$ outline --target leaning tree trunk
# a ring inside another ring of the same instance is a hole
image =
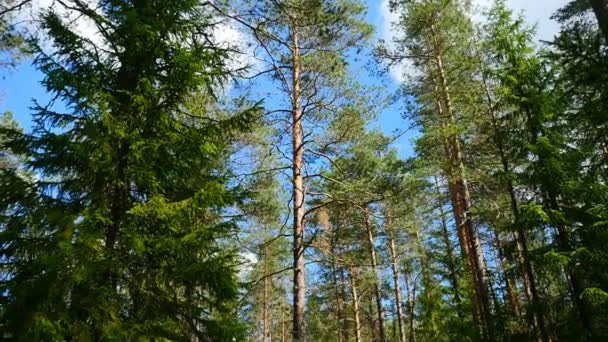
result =
[[[600,27],[608,43],[608,0],[589,0],[590,3],[593,9],[597,19]]]
[[[382,298],[380,288],[380,278],[377,267],[377,258],[375,248],[375,241],[373,227],[371,222],[368,208],[364,208],[364,223],[366,228],[369,247],[370,260],[372,271],[375,277],[374,286],[374,293],[376,301],[377,314],[379,333],[381,342],[386,342],[386,333],[385,329],[383,307],[382,302]]]
[[[305,281],[304,274],[305,270],[304,251],[304,190],[302,170],[303,168],[303,148],[304,148],[301,100],[300,80],[301,74],[299,43],[298,39],[299,35],[294,25],[292,29],[292,77],[293,81],[292,98],[292,153],[293,163],[292,168],[293,174],[292,178],[293,196],[293,217],[294,221],[293,225],[294,235],[293,242],[294,264],[294,287],[293,336],[294,340],[300,342],[305,341],[305,329],[304,325],[305,303]]]

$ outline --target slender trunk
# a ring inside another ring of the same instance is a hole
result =
[[[598,21],[599,26],[603,33],[607,42],[608,42],[608,0],[589,0]]]
[[[586,340],[595,338],[592,323],[592,313],[588,304],[582,295],[585,287],[582,279],[580,276],[572,266],[567,266],[566,270],[571,289],[571,296],[580,318],[582,325],[589,334],[580,340]],[[558,222],[557,227],[558,250],[561,252],[571,252],[573,248],[570,240],[570,236],[564,224]],[[557,196],[553,190],[549,190],[547,193],[548,210],[560,211],[560,207],[557,200]]]
[[[344,319],[342,311],[342,306],[343,306],[340,289],[344,286],[340,281],[339,270],[341,271],[341,268],[337,264],[335,257],[337,253],[335,246],[336,246],[336,242],[335,237],[332,246],[331,251],[332,265],[332,269],[334,285],[334,291],[336,303],[335,314],[336,314],[338,333],[338,342],[343,342],[344,340],[343,326],[342,323]]]
[[[353,312],[354,317],[355,329],[355,342],[361,342],[361,325],[360,314],[359,301],[356,283],[357,283],[356,276],[356,272],[354,267],[350,265],[349,271],[349,275],[351,287],[351,291]]]
[[[274,328],[274,312],[275,308],[274,305],[270,305],[269,312],[269,329],[268,342],[272,342],[273,338]],[[272,293],[271,296],[272,298]]]
[[[369,324],[370,331],[371,337],[371,341],[375,341],[374,342],[378,341],[378,332],[376,318],[374,318],[375,314],[374,305],[374,296],[373,292],[369,292],[369,301],[367,301],[368,309],[367,321]]]
[[[305,329],[304,325],[305,303],[305,281],[304,274],[305,270],[304,253],[304,190],[302,170],[303,166],[303,149],[304,145],[303,136],[301,99],[300,82],[300,57],[298,37],[298,33],[294,26],[292,29],[292,77],[293,81],[292,108],[292,146],[293,168],[293,176],[292,180],[294,209],[293,207],[294,231],[293,249],[294,255],[294,288],[293,293],[294,299],[293,322],[293,339],[300,342],[305,341]]]
[[[268,323],[268,313],[267,300],[268,302],[267,284],[268,282],[266,277],[264,277],[263,290],[263,332],[262,337],[263,335],[262,341],[266,342],[269,334]]]
[[[415,234],[416,238],[416,242],[418,253],[420,257],[420,266],[422,278],[422,285],[424,289],[424,294],[427,299],[431,299],[431,293],[433,286],[431,277],[428,257],[424,248],[420,234],[417,229]]]
[[[350,341],[350,332],[348,328],[349,325],[348,322],[345,308],[347,295],[346,294],[347,287],[346,282],[345,269],[340,267],[340,273],[341,295],[343,308],[342,310],[343,318],[341,326],[341,329],[344,335],[344,340],[348,342]]]
[[[389,240],[389,249],[391,261],[391,267],[393,278],[396,311],[397,333],[400,342],[404,342],[405,340],[404,330],[402,318],[403,318],[402,300],[401,295],[401,289],[399,277],[398,266],[398,259],[396,250],[395,241],[394,230],[392,226],[392,220],[389,212],[387,212],[386,219],[386,230],[388,234]]]
[[[584,288],[583,280],[572,266],[566,266],[567,275],[571,288],[571,296],[582,324],[589,335],[582,339],[591,338],[593,334],[592,315],[588,304],[582,296]],[[547,212],[560,211],[561,207],[558,201],[558,195],[557,191],[552,184],[540,183],[540,189],[543,193],[542,197],[544,207]],[[534,116],[530,108],[526,107],[523,109],[527,119],[527,126],[529,137],[529,143],[534,146],[538,144],[539,135],[544,132],[544,128],[541,122]],[[566,226],[561,222],[556,222],[558,251],[563,252],[572,252],[571,238]],[[542,165],[549,163],[544,155],[538,154],[538,162]],[[525,90],[519,87],[518,91],[522,94],[526,94]]]
[[[449,181],[454,214],[457,226],[462,232],[458,234],[466,240],[464,244],[468,244],[469,265],[472,273],[477,305],[483,321],[482,331],[487,340],[494,340],[494,320],[489,293],[489,281],[485,264],[482,254],[482,250],[478,235],[470,215],[471,203],[471,198],[464,168],[462,152],[458,134],[451,134],[448,139],[448,144],[449,155],[446,156],[451,164],[447,173]],[[432,38],[435,49],[435,54],[434,58],[439,76],[440,97],[445,109],[441,120],[446,122],[448,127],[455,125],[456,121],[454,116],[446,73],[444,65],[442,52],[434,25],[431,25]]]
[[[464,261],[465,269],[470,275],[471,287],[475,289],[475,275],[473,271],[474,266],[471,260],[470,244],[469,241],[470,239],[464,226],[460,224],[456,213],[462,211],[459,209],[459,200],[457,188],[453,178],[450,174],[450,170],[444,171],[448,181],[447,185],[453,214],[455,218],[457,234],[462,257]],[[482,312],[481,303],[476,296],[472,302],[472,313],[474,325],[483,332],[483,327],[481,323]],[[445,155],[448,160],[452,160],[453,151],[449,139],[444,135],[442,139]],[[445,114],[444,106],[441,100],[437,98],[436,103],[436,107],[439,117],[443,118]],[[441,119],[441,128],[445,130],[448,125]],[[439,88],[435,83],[434,90],[439,93]],[[443,221],[447,223],[448,220]]]
[[[414,314],[415,310],[414,301],[415,294],[413,292],[413,288],[411,283],[410,274],[409,272],[405,272],[405,284],[407,295],[407,303],[409,323],[409,342],[415,342],[415,335],[414,324],[415,318]]]
[[[497,315],[500,315],[501,306],[499,301],[495,290],[493,286],[490,286],[490,293],[495,310]],[[504,297],[505,295],[504,291],[500,294]]]
[[[391,326],[392,332],[392,336],[396,336],[399,337],[399,334],[397,321],[398,320],[394,319],[392,321],[392,328]],[[397,317],[397,309],[395,304],[393,301],[392,306],[392,313],[393,317]]]
[[[510,311],[515,317],[519,318],[521,315],[521,308],[517,294],[516,287],[516,283],[515,279],[513,275],[509,270],[509,263],[505,255],[500,236],[498,232],[494,231],[494,235],[495,239],[496,249],[498,252],[498,256],[501,262],[501,265],[504,276],[505,286],[509,303],[509,307]]]
[[[263,288],[263,341],[265,342],[269,341],[270,332],[269,315],[268,311],[269,301],[269,283],[267,266],[268,260],[268,246],[265,245],[263,254],[264,260],[264,272],[263,277],[264,275]]]
[[[285,323],[284,311],[283,302],[281,302],[280,305],[281,324],[281,342],[286,342],[286,336],[287,338]]]
[[[376,301],[377,313],[378,325],[380,336],[381,342],[386,342],[386,333],[385,329],[383,307],[382,302],[382,298],[380,288],[380,276],[378,272],[377,265],[377,258],[375,248],[375,241],[373,229],[368,208],[364,208],[364,222],[366,227],[369,246],[370,260],[373,273],[375,277],[374,286],[374,293]]]
[[[443,241],[446,247],[446,252],[448,272],[448,279],[453,290],[454,296],[454,301],[456,305],[458,317],[462,317],[461,306],[461,298],[459,289],[458,276],[456,268],[456,265],[453,248],[449,233],[446,214],[443,205],[443,201],[441,201],[441,194],[436,176],[434,176],[435,191],[438,197],[438,206],[440,214]]]
[[[480,66],[488,108],[488,112],[491,118],[494,139],[501,163],[505,181],[506,189],[509,194],[511,209],[514,218],[516,247],[517,254],[524,287],[524,292],[529,303],[532,303],[532,323],[537,333],[537,337],[539,341],[546,342],[550,340],[545,324],[543,315],[538,312],[541,303],[537,291],[535,277],[530,261],[526,233],[520,221],[519,207],[513,181],[510,176],[511,168],[505,149],[503,137],[498,122],[498,118],[494,109],[494,102],[491,95],[486,74],[480,58]]]

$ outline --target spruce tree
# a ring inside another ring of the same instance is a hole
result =
[[[240,328],[231,315],[237,292],[235,251],[222,243],[235,226],[235,222],[222,218],[223,210],[241,197],[237,189],[228,188],[226,162],[230,148],[231,132],[245,128],[254,111],[247,110],[233,117],[220,112],[214,92],[227,78],[228,51],[213,44],[214,18],[209,7],[192,0],[165,1],[143,0],[102,0],[96,9],[78,0],[59,2],[93,22],[104,46],[96,46],[86,37],[77,35],[53,9],[41,15],[41,26],[53,44],[51,51],[39,46],[35,49],[35,64],[45,75],[43,85],[55,98],[50,104],[36,104],[34,111],[35,128],[31,134],[18,134],[7,144],[17,153],[26,157],[27,165],[38,177],[35,183],[21,186],[21,196],[3,200],[0,238],[2,259],[6,272],[1,285],[3,308],[1,320],[5,333],[19,340],[75,340],[86,341],[115,340],[231,340],[240,336]],[[57,101],[64,106],[51,106]]]

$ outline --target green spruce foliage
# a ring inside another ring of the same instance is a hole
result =
[[[104,0],[94,9],[79,1],[72,2],[75,11],[93,22],[104,45],[95,45],[86,37],[78,35],[52,10],[42,16],[42,26],[52,41],[52,49],[37,47],[35,64],[46,75],[43,84],[61,106],[35,105],[35,128],[31,134],[11,133],[10,148],[27,160],[26,166],[38,175],[34,183],[12,181],[10,197],[3,196],[0,240],[3,275],[0,291],[2,298],[2,323],[4,335],[21,341],[77,341],[125,340],[189,341],[195,338],[229,341],[240,336],[241,330],[232,315],[237,292],[235,251],[222,245],[222,241],[235,227],[234,222],[222,218],[223,211],[241,198],[237,189],[228,188],[225,162],[233,132],[246,128],[254,110],[247,110],[233,117],[218,113],[214,91],[227,80],[228,51],[213,44],[214,22],[209,9],[197,1],[183,0],[169,2],[149,0],[134,1]],[[206,105],[193,106],[193,97]]]

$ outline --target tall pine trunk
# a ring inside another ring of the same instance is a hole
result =
[[[447,146],[445,146],[447,160],[451,163],[447,173],[454,215],[463,247],[463,251],[472,275],[475,295],[475,300],[482,322],[482,332],[486,339],[494,341],[494,320],[489,290],[489,281],[478,235],[471,218],[471,198],[466,177],[459,137],[457,134],[451,134],[446,140]],[[434,51],[433,59],[438,72],[439,82],[436,86],[439,90],[438,99],[438,108],[441,122],[444,127],[451,127],[455,125],[456,121],[453,111],[449,85],[443,59],[443,55],[435,27],[431,23],[431,28]]]
[[[339,266],[335,256],[339,253],[337,249],[338,232],[334,230],[331,247],[331,271],[333,276],[334,288],[334,292],[336,303],[335,311],[337,323],[337,327],[339,330],[337,335],[338,339],[338,342],[343,342],[345,333],[343,326],[344,317],[343,310],[343,302],[342,293],[341,289],[344,289],[344,285],[340,276],[342,273],[342,267]]]
[[[449,282],[453,290],[454,301],[456,305],[458,317],[462,317],[461,306],[461,299],[455,258],[452,244],[449,233],[446,214],[443,205],[443,201],[441,201],[441,194],[436,176],[434,176],[435,191],[438,198],[438,203],[442,232],[442,238],[446,248],[446,252]]]
[[[271,325],[269,317],[269,307],[271,299],[271,291],[269,288],[270,283],[268,273],[268,266],[267,268],[268,260],[268,247],[265,243],[263,253],[264,261],[264,271],[263,278],[264,276],[263,287],[263,342],[270,341],[271,329]]]
[[[415,317],[415,305],[414,301],[415,297],[414,289],[411,278],[411,273],[406,270],[404,273],[405,284],[407,296],[407,304],[409,324],[409,342],[415,342],[415,331],[414,327]]]
[[[368,208],[364,208],[364,223],[366,228],[369,247],[370,260],[373,276],[374,274],[374,296],[376,301],[377,317],[378,321],[379,337],[382,342],[386,342],[386,335],[383,309],[381,292],[380,287],[380,277],[377,266],[377,258],[375,248],[375,238]]]
[[[285,324],[284,310],[283,303],[282,301],[280,304],[280,308],[281,326],[281,342],[286,342],[287,340],[287,336]]]
[[[404,342],[405,340],[403,321],[403,313],[401,293],[401,288],[398,269],[398,260],[395,242],[395,237],[394,230],[392,226],[392,219],[389,212],[386,213],[386,229],[389,240],[389,250],[391,261],[391,267],[393,279],[396,313],[397,333],[399,342]]]
[[[343,335],[344,341],[351,341],[350,337],[349,324],[347,318],[346,310],[346,306],[347,294],[346,295],[347,288],[345,272],[346,271],[344,267],[341,267],[340,270],[341,295],[343,308],[342,311],[343,318],[341,328]]]
[[[304,251],[304,190],[302,170],[303,168],[303,153],[304,143],[303,136],[300,80],[301,74],[299,43],[298,38],[299,35],[294,24],[291,29],[292,41],[292,77],[293,81],[292,98],[292,168],[293,174],[292,178],[293,196],[293,225],[294,235],[293,242],[294,264],[294,274],[293,291],[294,301],[293,324],[293,337],[295,341],[305,341],[305,320],[304,316],[305,312],[305,281],[304,274],[305,270]]]
[[[351,265],[349,268],[349,274],[351,289],[352,304],[354,320],[355,328],[355,342],[361,342],[361,334],[362,326],[361,328],[360,310],[358,293],[357,288],[357,274],[355,268]]]

